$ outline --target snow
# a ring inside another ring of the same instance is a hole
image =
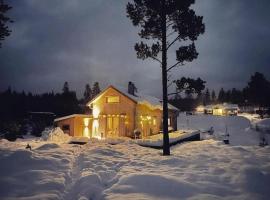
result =
[[[41,138],[45,141],[49,141],[59,143],[68,143],[70,141],[71,137],[67,134],[66,134],[62,131],[60,127],[55,127],[57,128],[47,128],[42,132],[42,136]]]
[[[153,147],[162,147],[163,145],[163,134],[157,134],[151,136],[146,139],[140,139],[132,140],[131,142],[138,144],[142,146]],[[177,131],[169,133],[169,143],[172,144],[178,141],[195,135],[199,133],[199,131],[193,130],[180,130],[182,131]]]
[[[251,145],[259,145],[260,139],[259,132],[252,128],[252,125],[249,119],[241,116],[224,116],[202,115],[191,115],[187,116],[184,114],[182,112],[178,118],[178,129],[192,129],[199,130],[204,132],[210,129],[212,126],[214,130],[214,136],[210,138],[221,140],[223,139],[226,132],[226,128],[229,135],[230,145],[245,145],[243,146]],[[209,138],[207,134],[201,136],[204,137]],[[270,142],[270,134],[267,134],[269,139]]]
[[[252,128],[256,130],[259,130],[263,132],[267,132],[270,133],[270,118],[261,119],[259,115],[257,114],[253,114],[243,113],[240,115],[238,115],[246,118],[250,121],[251,127]]]
[[[212,125],[215,132],[212,138],[200,141],[182,143],[171,148],[172,156],[162,156],[160,150],[140,146],[123,138],[119,144],[116,139],[113,145],[108,143],[114,139],[104,140],[91,140],[85,145],[78,145],[62,143],[45,140],[30,139],[11,142],[4,139],[0,140],[0,199],[16,200],[57,199],[73,200],[78,199],[83,200],[90,199],[95,200],[112,199],[164,199],[168,200],[185,199],[189,200],[204,199],[255,199],[268,200],[270,195],[270,146],[259,147],[259,133],[250,128],[249,120],[238,116],[227,117],[204,115],[186,116],[181,114],[179,118],[179,127],[187,130],[208,130]],[[230,145],[226,145],[220,140],[219,136],[224,133],[226,125],[230,136]],[[32,151],[25,149],[28,142],[32,147]],[[161,136],[155,136],[154,140]]]

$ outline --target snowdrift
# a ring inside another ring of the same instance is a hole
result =
[[[67,134],[64,133],[61,129],[62,128],[57,127],[55,128],[46,128],[42,133],[42,140],[47,141],[59,143],[68,143],[70,141],[71,137]]]

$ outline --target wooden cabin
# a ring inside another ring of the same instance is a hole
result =
[[[158,134],[162,129],[162,101],[154,97],[137,93],[135,87],[129,85],[128,91],[111,86],[107,88],[87,104],[92,110],[92,115],[72,115],[56,119],[55,120],[56,125],[60,127],[65,132],[73,136],[81,137],[84,136],[98,138],[125,137],[134,137],[134,132],[140,132],[140,137],[144,138],[151,135]],[[169,104],[168,106],[169,110],[169,115],[168,122],[170,130],[177,130],[177,117],[179,113],[178,109]]]

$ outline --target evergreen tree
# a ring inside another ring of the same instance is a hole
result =
[[[143,59],[151,58],[158,62],[162,68],[163,105],[163,155],[170,155],[168,128],[168,107],[167,84],[167,74],[174,68],[182,65],[186,62],[191,62],[192,60],[197,58],[198,54],[196,50],[194,42],[200,34],[204,33],[205,27],[202,21],[203,17],[199,16],[196,16],[194,11],[189,7],[196,2],[194,0],[133,0],[133,3],[127,3],[127,15],[131,20],[134,26],[142,27],[139,36],[143,39],[148,40],[152,40],[152,45],[142,42],[136,44],[135,47],[138,59]],[[186,45],[190,41],[189,45],[179,47],[179,48],[176,52],[176,58],[177,62],[171,66],[167,66],[167,52],[177,42],[183,42],[184,40]]]
[[[99,85],[98,81],[97,83],[96,81],[93,86],[92,93],[92,98],[93,98],[101,92]]]
[[[225,102],[225,92],[223,88],[221,88],[220,92],[219,90],[218,101],[221,103]]]
[[[204,96],[205,100],[205,104],[208,105],[209,104],[211,99],[210,98],[210,93],[208,88],[207,87],[205,94],[205,98]]]
[[[13,22],[7,15],[6,17],[6,12],[8,12],[12,7],[5,3],[4,4],[4,0],[0,0],[0,49],[2,45],[1,41],[2,41],[7,37],[10,35],[11,31],[8,27],[7,24],[7,23],[11,23]]]
[[[231,90],[229,90],[225,92],[225,102],[228,102],[226,103],[231,102]]]
[[[86,84],[84,94],[84,102],[86,103],[92,99],[92,92],[91,88],[89,84]]]
[[[65,82],[62,90],[64,94],[69,93],[69,87],[68,82]]]
[[[212,102],[216,102],[216,95],[214,90],[212,90],[211,96],[211,100]]]
[[[249,83],[248,81],[247,93],[249,101],[249,102],[253,102],[251,103],[261,106],[265,106],[270,104],[270,83],[265,77],[262,73],[256,72],[255,74],[251,76]]]

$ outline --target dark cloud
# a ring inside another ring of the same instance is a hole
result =
[[[10,13],[15,22],[11,27],[13,32],[11,36],[4,42],[3,47],[0,51],[0,90],[6,89],[9,85],[16,89],[37,92],[54,91],[60,91],[64,81],[68,81],[71,88],[81,93],[86,83],[101,82],[103,87],[109,84],[113,84],[125,86],[129,80],[134,81],[140,90],[154,95],[161,95],[161,80],[160,67],[154,62],[137,60],[133,47],[135,42],[139,40],[137,35],[138,29],[134,28],[126,16],[125,7],[128,0],[69,0],[65,1],[57,0],[38,1],[34,0],[10,0],[13,9]],[[178,78],[182,76],[202,77],[206,81],[209,88],[219,89],[221,87],[229,88],[234,87],[240,88],[244,86],[253,72],[258,71],[265,73],[269,79],[270,69],[269,65],[270,39],[270,29],[268,25],[270,18],[270,1],[266,0],[255,1],[249,0],[229,0],[223,1],[206,0],[198,2],[193,6],[199,15],[203,15],[206,26],[206,33],[195,43],[200,54],[197,60],[173,72],[173,77]],[[170,58],[174,59],[176,53],[170,52]]]

